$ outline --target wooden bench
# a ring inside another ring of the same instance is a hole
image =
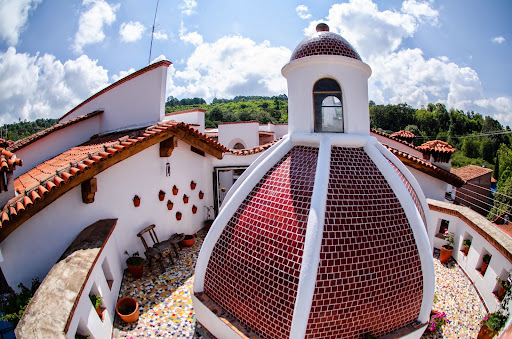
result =
[[[172,252],[174,249],[174,253],[177,259],[179,254],[177,247],[180,241],[184,239],[184,234],[173,234],[169,239],[160,242],[156,233],[154,223],[140,231],[137,235],[141,240],[144,246],[145,250],[145,255],[148,260],[148,265],[151,270],[151,268],[153,263],[159,263],[162,271],[165,271],[162,260],[168,256],[173,265],[175,263]],[[144,236],[147,232],[153,243],[152,247],[148,246],[148,244]]]

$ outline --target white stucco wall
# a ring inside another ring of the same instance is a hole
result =
[[[193,128],[197,129],[199,132],[204,133],[205,125],[205,110],[201,111],[197,110],[199,111],[194,111],[178,112],[167,114],[165,115],[164,120],[173,120],[186,123],[191,124]]]
[[[441,201],[444,201],[445,193],[451,190],[451,185],[439,179],[433,177],[408,166],[409,171],[412,173],[420,185],[426,198],[429,198]]]
[[[226,123],[218,124],[218,142],[223,145],[231,149],[237,142],[241,142],[246,149],[255,147],[259,145],[259,122],[239,122],[237,123]]]
[[[318,55],[301,58],[293,61],[283,67],[282,74],[287,78],[289,102],[288,107],[289,129],[290,133],[299,132],[314,132],[313,96],[313,87],[317,80],[327,77],[335,79],[341,85],[342,95],[344,128],[345,134],[359,134],[368,135],[370,130],[368,99],[368,79],[371,74],[371,70],[369,66],[362,62],[348,57],[327,55]]]
[[[81,144],[89,140],[91,136],[99,133],[101,114],[88,119],[66,127],[56,131],[15,152],[17,157],[23,160],[23,166],[18,166],[14,172],[14,178],[19,176],[45,161],[62,153],[77,145]]]
[[[116,86],[83,105],[61,120],[60,122],[69,120],[83,114],[89,113],[96,110],[103,110],[100,126],[100,133],[104,133],[150,125],[162,120],[164,116],[164,105],[166,88],[167,72],[167,66],[164,64],[159,67],[155,68],[137,76],[130,80]]]
[[[460,267],[464,270],[476,287],[490,311],[491,312],[498,310],[499,306],[498,300],[494,296],[493,291],[497,290],[498,284],[495,278],[499,276],[503,280],[508,274],[507,272],[512,269],[512,264],[494,247],[474,229],[461,219],[455,216],[431,210],[432,223],[435,228],[434,232],[438,232],[440,223],[442,219],[449,221],[448,232],[454,232],[454,250],[452,256],[458,263]],[[493,256],[483,277],[478,270],[481,266],[484,253],[488,253]],[[462,241],[467,238],[472,238],[472,243],[467,257],[462,252],[463,248]],[[439,249],[447,242],[435,237],[435,242],[434,247]],[[490,223],[488,225],[497,231],[503,233]],[[504,232],[503,237],[509,237]]]
[[[130,254],[138,250],[143,255],[143,246],[136,233],[150,224],[156,224],[156,231],[160,240],[166,239],[173,233],[193,234],[203,227],[202,221],[206,219],[206,211],[204,206],[213,206],[211,163],[211,156],[204,157],[190,151],[190,145],[180,141],[170,158],[159,158],[159,144],[157,144],[111,167],[97,175],[98,189],[93,204],[86,204],[82,202],[80,185],[71,190],[27,221],[7,237],[0,245],[4,261],[0,265],[9,285],[15,287],[21,282],[28,284],[34,276],[43,278],[64,251],[81,230],[100,219],[111,218],[118,218],[120,256],[126,249]],[[132,199],[137,193],[141,198],[141,206],[135,209]],[[165,165],[169,161],[171,168],[171,177],[165,177]],[[164,201],[158,201],[158,192],[162,189],[167,193]],[[173,211],[168,211],[166,205],[167,198],[174,202]],[[175,217],[176,210],[183,213],[182,221],[177,221]],[[191,197],[188,204],[184,204],[182,198],[184,193]],[[190,185],[191,179],[197,183],[196,189],[191,192]],[[177,196],[172,195],[173,184],[180,190]],[[201,189],[205,194],[204,200],[200,200],[198,194]],[[199,208],[197,214],[192,214],[192,204]]]

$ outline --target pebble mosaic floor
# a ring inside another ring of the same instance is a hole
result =
[[[133,279],[130,274],[125,274],[119,296],[131,296],[138,300],[140,309],[140,314],[138,322],[131,324],[127,324],[115,317],[113,338],[178,338],[194,338],[196,324],[192,305],[191,296],[193,281],[193,274],[198,254],[204,238],[204,234],[201,230],[197,235],[195,244],[191,247],[183,249],[175,265],[170,264],[165,272],[161,274],[155,267],[154,274],[149,274],[146,266],[144,276],[138,280]],[[437,334],[424,334],[421,338],[476,338],[480,327],[479,322],[487,312],[471,283],[452,258],[446,266],[439,262],[439,252],[435,252],[434,257],[436,276],[436,289],[437,301],[434,305],[434,309],[441,312],[445,312],[452,323],[445,325]]]

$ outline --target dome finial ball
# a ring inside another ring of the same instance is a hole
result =
[[[324,32],[329,32],[329,26],[327,24],[323,23],[319,23],[316,27],[316,31],[319,32],[326,31]]]

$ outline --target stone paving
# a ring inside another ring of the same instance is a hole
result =
[[[144,276],[138,280],[134,280],[130,274],[125,274],[119,296],[131,296],[138,300],[140,309],[140,316],[138,322],[133,324],[127,324],[115,317],[113,338],[194,338],[196,324],[191,299],[193,280],[193,274],[198,253],[204,238],[204,234],[201,230],[196,237],[196,242],[192,247],[183,249],[175,265],[170,264],[165,272],[152,274],[145,268]],[[440,332],[433,334],[424,334],[422,338],[476,338],[480,327],[479,322],[486,313],[485,309],[475,289],[453,259],[446,265],[440,264],[437,251],[434,255],[434,260],[436,275],[436,290],[437,300],[434,306],[434,310],[446,313],[451,322],[443,327]]]

